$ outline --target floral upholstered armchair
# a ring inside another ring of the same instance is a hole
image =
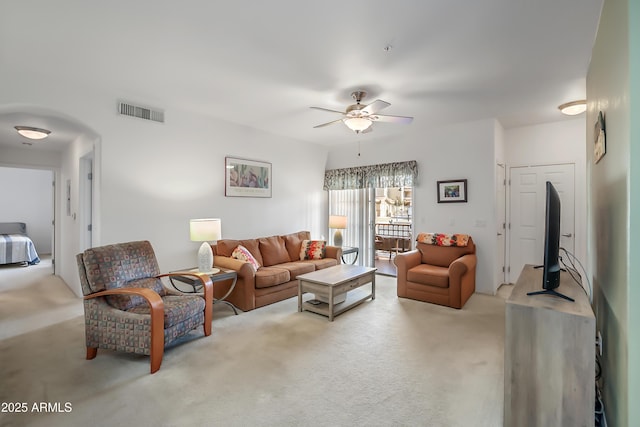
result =
[[[151,374],[159,370],[163,357],[164,347],[176,339],[203,325],[205,337],[211,334],[213,287],[210,277],[206,274],[192,273],[203,285],[203,295],[187,295],[170,291],[163,286],[161,279],[173,274],[160,274],[158,264],[151,244],[147,241],[136,241],[87,249],[76,257],[84,298],[87,359],[95,358],[98,348],[149,355],[151,359]],[[188,273],[179,273],[182,277]]]

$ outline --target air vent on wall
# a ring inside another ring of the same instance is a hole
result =
[[[164,123],[164,111],[153,109],[147,107],[137,106],[130,103],[124,102],[118,102],[118,110],[119,114],[157,122]]]

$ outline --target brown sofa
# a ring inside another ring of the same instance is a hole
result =
[[[227,300],[243,311],[247,311],[289,298],[297,295],[298,282],[296,276],[337,265],[340,263],[342,252],[341,247],[327,246],[324,259],[310,260],[300,260],[300,251],[303,240],[311,240],[309,231],[302,231],[285,235],[241,240],[220,240],[212,246],[214,254],[214,266],[235,270],[238,275],[236,286]],[[244,246],[253,256],[260,266],[256,272],[249,262],[236,259],[231,257],[234,250],[239,245]],[[215,289],[216,297],[226,289]],[[228,288],[230,283],[220,283],[221,288]]]
[[[395,257],[394,262],[397,268],[397,293],[398,297],[408,298],[461,309],[475,290],[476,262],[476,248],[470,236],[466,247],[446,246],[440,246],[418,242],[415,250],[399,254]]]

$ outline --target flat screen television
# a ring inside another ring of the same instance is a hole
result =
[[[528,293],[528,295],[536,295],[547,294],[563,298],[573,302],[573,299],[556,291],[560,284],[560,275],[561,271],[559,251],[560,247],[561,200],[557,191],[551,182],[547,181],[546,186],[545,230],[544,241],[544,263],[541,267],[543,270],[542,290]]]

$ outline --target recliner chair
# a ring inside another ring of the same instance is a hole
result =
[[[159,370],[162,360],[165,346],[203,324],[205,337],[211,334],[213,292],[212,281],[208,275],[197,273],[161,274],[152,246],[147,240],[109,245],[88,249],[76,256],[84,298],[84,304],[87,359],[94,359],[98,349],[104,349],[150,355],[152,374]],[[203,284],[203,295],[187,295],[167,290],[160,279],[172,275],[192,275]]]

